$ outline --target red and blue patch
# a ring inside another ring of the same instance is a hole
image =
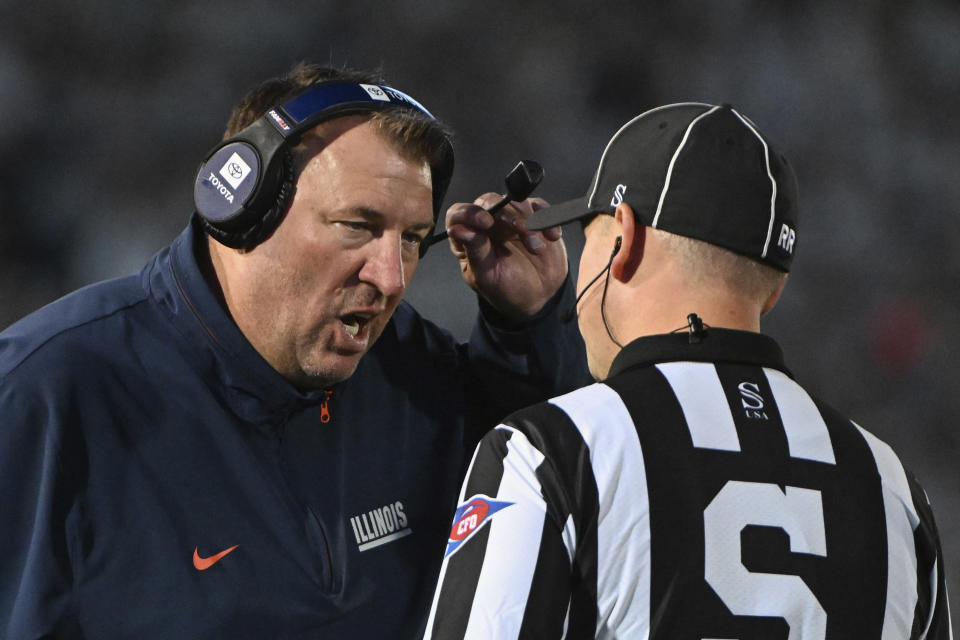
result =
[[[276,110],[272,109],[268,111],[268,115],[269,115],[281,130],[285,131],[290,131],[291,129],[290,125],[286,121]]]
[[[494,500],[483,495],[475,495],[458,507],[449,536],[448,543],[444,557],[448,557],[455,553],[460,547],[475,534],[499,511],[515,503]]]

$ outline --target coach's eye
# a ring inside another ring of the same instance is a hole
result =
[[[334,224],[344,229],[347,234],[355,235],[374,232],[371,226],[367,221],[347,220],[342,220],[334,222],[336,223]]]
[[[420,250],[425,240],[425,237],[416,233],[409,232],[402,234],[402,248],[406,255],[420,255]]]
[[[424,241],[425,237],[415,233],[409,232],[403,234],[403,240],[405,244],[409,244],[413,246],[418,247]]]

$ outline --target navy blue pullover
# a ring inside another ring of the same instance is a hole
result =
[[[194,221],[170,246],[156,255],[139,274],[86,287],[47,306],[0,333],[0,638],[28,638],[411,638],[422,631],[463,471],[479,437],[508,412],[587,382],[584,352],[575,324],[559,318],[573,298],[569,282],[532,324],[505,330],[481,314],[469,343],[461,344],[403,303],[351,378],[327,391],[301,393],[266,363],[246,340],[203,280],[195,255],[204,237]]]

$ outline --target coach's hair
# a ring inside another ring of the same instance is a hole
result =
[[[693,288],[714,289],[720,285],[728,291],[741,295],[762,305],[777,288],[787,274],[771,266],[759,262],[751,258],[703,241],[663,231],[657,230],[663,240],[663,244],[683,271],[687,282]]]
[[[397,106],[384,108],[365,115],[383,137],[405,158],[418,162],[427,162],[433,170],[435,204],[443,199],[452,169],[452,134],[444,124],[416,110]],[[265,81],[250,91],[235,107],[229,119],[223,136],[225,140],[235,135],[261,117],[270,109],[291,99],[313,85],[335,82],[346,82],[372,84],[384,84],[381,74],[377,72],[334,68],[300,61],[282,76]]]

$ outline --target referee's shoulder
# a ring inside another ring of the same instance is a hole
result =
[[[929,499],[916,474],[905,464],[898,451],[889,443],[871,429],[869,424],[862,424],[812,393],[807,392],[816,406],[827,427],[835,446],[854,443],[857,449],[867,449],[880,479],[905,505],[912,504],[914,508],[920,510],[929,508]],[[839,452],[844,455],[850,452]],[[841,433],[846,437],[840,438]]]
[[[565,440],[571,433],[580,431],[579,419],[570,413],[580,416],[595,414],[595,409],[609,402],[609,395],[612,391],[601,381],[523,408],[512,413],[503,420],[500,428],[518,431],[526,436],[534,444],[548,441]]]
[[[804,386],[800,385],[812,401],[831,434],[835,436],[840,432],[853,435],[856,442],[868,447],[871,443],[887,451],[900,463],[899,455],[890,445],[871,430],[869,424],[862,424],[840,409],[825,401],[815,393]]]

